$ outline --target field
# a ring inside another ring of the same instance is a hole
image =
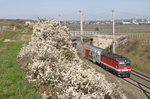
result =
[[[120,24],[116,25],[115,29],[116,33],[150,33],[150,25],[118,25]],[[112,33],[112,25],[106,24],[108,25],[103,24],[105,25],[100,25],[92,24],[88,25],[90,24],[87,24],[83,25],[83,30],[86,31],[98,31],[100,33]],[[67,25],[70,29],[72,31],[80,31],[80,25],[78,24],[70,24],[68,25]]]
[[[34,86],[35,84],[27,82],[25,79],[26,74],[24,72],[20,67],[21,66],[18,66],[16,58],[17,58],[18,52],[19,52],[21,48],[24,43],[29,43],[25,41],[21,41],[19,38],[23,35],[31,35],[31,32],[25,30],[26,32],[22,31],[24,30],[19,30],[17,31],[4,31],[4,32],[0,34],[0,99],[7,99],[5,98],[12,99],[40,99],[40,96],[38,92],[38,89]],[[4,42],[6,39],[10,41],[8,42]]]
[[[0,26],[7,26],[18,25],[23,26],[26,20],[27,22],[27,20],[18,19],[14,20],[10,19],[0,19]],[[30,21],[32,21],[31,19]]]

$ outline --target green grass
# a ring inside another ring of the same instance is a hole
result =
[[[19,37],[20,33],[19,32],[13,31],[3,31],[5,32],[1,34],[1,37],[4,41],[4,39],[8,39],[15,40],[18,35]]]
[[[24,79],[26,75],[23,70],[22,70],[20,66],[19,67],[16,60],[19,50],[20,52],[21,47],[24,42],[9,42],[5,43],[0,40],[0,99],[34,99],[40,99],[40,94],[39,96],[38,90],[34,85],[34,83],[30,83],[24,80]],[[0,37],[6,39],[11,39],[17,37],[15,36],[20,34],[19,33],[13,32],[6,32],[6,34],[1,34]]]
[[[6,39],[15,40],[16,40],[22,36],[23,35],[31,35],[32,34],[32,30],[31,32],[28,28],[23,28],[25,29],[21,29],[17,31],[4,31],[4,32],[0,34],[0,38],[2,41]],[[24,33],[19,33],[22,32]]]

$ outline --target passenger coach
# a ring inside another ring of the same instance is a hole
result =
[[[96,47],[92,45],[82,43],[78,41],[74,41],[72,44],[74,48],[75,47],[78,51],[78,52],[82,53],[84,56],[86,58],[92,61],[93,62],[98,64],[105,69],[109,70],[110,71],[114,74],[120,77],[130,77],[131,71],[131,65],[129,60],[125,57],[115,54],[114,54],[103,49],[98,47]]]

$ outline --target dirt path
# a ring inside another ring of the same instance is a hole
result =
[[[31,39],[31,35],[22,35],[19,40],[22,41],[30,41]]]
[[[131,99],[149,99],[150,98],[149,95],[146,94],[143,90],[143,89],[138,87],[133,84],[131,84],[128,80],[128,78],[126,79],[119,78],[107,71],[103,69],[99,66],[95,64],[92,64],[94,63],[87,61],[89,60],[84,59],[83,60],[89,64],[99,72],[105,74],[107,80],[113,83],[116,83],[117,85],[121,85],[120,88],[121,89],[123,93],[125,93],[128,98]]]
[[[20,35],[22,36],[17,39],[17,40],[6,39],[2,42],[11,42],[24,41],[30,41],[31,39],[31,35]]]

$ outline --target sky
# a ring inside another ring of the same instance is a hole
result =
[[[80,17],[79,14],[80,9],[83,13],[83,19],[86,20],[108,20],[112,19],[112,10],[114,10],[115,18],[116,19],[130,19],[134,17],[137,19],[142,18],[150,18],[150,0],[0,0],[0,19],[37,19],[37,17],[39,17],[49,19],[58,19],[59,14],[62,21],[63,20],[79,20]]]

